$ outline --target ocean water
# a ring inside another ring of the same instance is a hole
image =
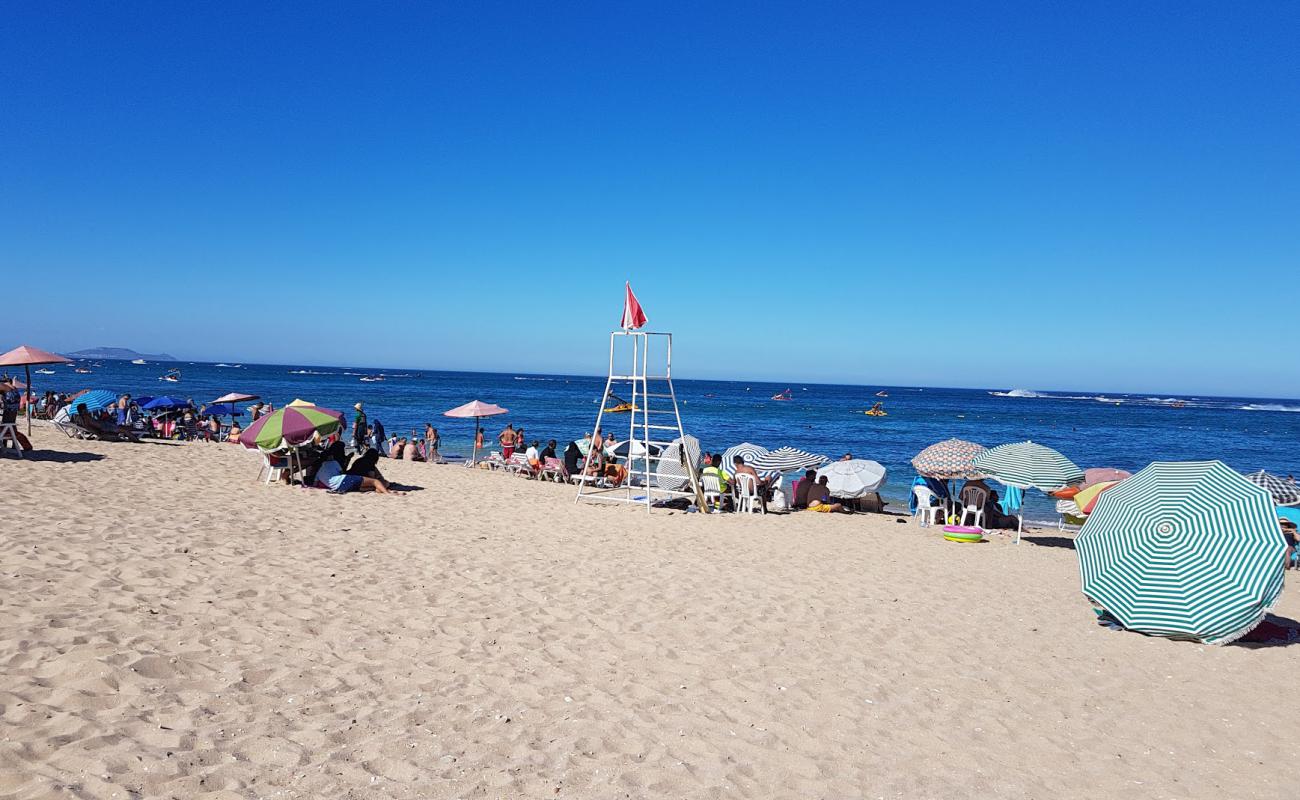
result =
[[[1220,459],[1243,472],[1262,468],[1281,475],[1300,474],[1300,399],[1032,392],[1025,390],[759,383],[678,379],[674,382],[684,426],[712,452],[746,440],[769,448],[790,445],[836,458],[847,452],[884,463],[890,473],[882,494],[903,503],[914,474],[909,460],[927,445],[953,436],[989,446],[1028,439],[1056,448],[1082,467],[1111,466],[1136,471],[1154,460]],[[169,394],[201,404],[232,390],[260,395],[280,406],[298,397],[343,411],[362,401],[371,420],[381,419],[390,434],[406,435],[430,422],[441,432],[445,453],[467,453],[472,444],[473,421],[441,417],[442,412],[475,398],[508,407],[510,415],[485,422],[490,437],[507,422],[524,427],[529,439],[566,441],[592,430],[605,377],[397,370],[269,365],[162,362],[143,365],[106,360],[76,364],[93,372],[79,375],[66,365],[52,366],[53,375],[32,374],[34,391],[103,388],[136,396]],[[1056,520],[1050,500],[1032,491],[1025,506],[1028,518]],[[181,383],[166,383],[157,378],[173,365],[183,370]],[[880,399],[890,416],[870,417],[860,413]],[[622,415],[604,426],[616,436],[627,421]],[[771,396],[788,388],[794,397],[790,402],[772,401]],[[359,377],[383,373],[383,382],[362,382]]]

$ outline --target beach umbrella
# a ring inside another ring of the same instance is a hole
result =
[[[878,490],[886,479],[886,470],[884,466],[875,461],[862,459],[832,462],[820,468],[817,472],[818,482],[825,475],[828,479],[827,485],[831,497],[846,499],[857,499]]]
[[[26,345],[21,345],[0,356],[0,367],[13,366],[23,366],[25,375],[25,393],[28,398],[27,406],[28,436],[31,436],[31,422],[30,405],[31,387],[30,366],[34,365],[64,363],[73,363],[71,359]]]
[[[299,406],[282,408],[262,417],[241,433],[239,440],[247,449],[257,448],[273,450],[286,446],[296,447],[312,440],[315,435],[328,436],[338,431],[343,426],[343,416],[341,412],[314,406]]]
[[[1217,460],[1198,462],[1157,462],[1103,493],[1075,542],[1084,596],[1128,629],[1156,635],[1225,645],[1250,631],[1273,605],[1282,590],[1286,544],[1269,493]]]
[[[1102,493],[1118,485],[1121,481],[1105,481],[1088,485],[1079,490],[1072,498],[1072,502],[1076,505],[1078,511],[1083,515],[1087,515],[1091,513]]]
[[[946,480],[973,478],[981,477],[973,465],[974,458],[986,450],[982,445],[954,438],[946,440],[929,446],[916,455],[910,462],[920,475]]]
[[[642,442],[634,440],[626,440],[617,444],[611,448],[607,448],[607,452],[619,458],[628,459],[636,459],[643,458],[647,451],[645,446]],[[663,447],[651,444],[648,453],[653,457],[661,455]]]
[[[698,469],[702,453],[699,441],[696,437],[688,435],[673,440],[662,452],[657,463],[655,482],[658,488],[670,491],[683,491],[691,483],[687,466]]]
[[[1083,480],[1084,471],[1057,451],[1031,441],[996,446],[977,455],[972,462],[973,467],[983,475],[1006,485],[1024,489],[1035,488],[1048,493]]]
[[[315,403],[299,398],[292,401],[287,405],[290,407],[315,407]]]
[[[1246,479],[1268,491],[1277,506],[1287,506],[1300,505],[1300,487],[1293,481],[1287,480],[1263,471],[1262,470],[1244,475]]]
[[[1131,477],[1132,473],[1128,471],[1114,468],[1089,468],[1084,471],[1084,478],[1081,485],[1088,486],[1104,482],[1115,482]]]
[[[475,400],[445,412],[443,416],[458,418],[474,418],[476,422],[475,445],[470,465],[476,464],[478,449],[478,438],[477,434],[482,418],[509,413],[507,409],[490,403]]]
[[[93,389],[84,391],[75,396],[69,404],[72,413],[76,412],[78,405],[85,404],[87,411],[93,413],[114,406],[120,397],[114,392],[101,389]]]
[[[140,407],[147,411],[168,411],[186,407],[189,405],[188,401],[179,399],[164,395],[159,397],[152,398]]]
[[[791,447],[787,446],[755,457],[753,461],[747,463],[757,471],[770,471],[784,473],[820,467],[828,462],[828,458]]]
[[[972,461],[973,468],[983,475],[1005,485],[1022,491],[1033,487],[1048,494],[1084,479],[1084,471],[1058,451],[1030,441],[998,445],[979,454]],[[1023,527],[1023,507],[1016,503],[1019,518],[1016,540],[1017,544]],[[1011,501],[1013,497],[1006,497],[1004,501]]]
[[[741,456],[745,463],[751,465],[754,460],[761,456],[767,455],[770,451],[765,447],[746,442],[727,448],[722,454],[723,468],[729,472],[734,468],[734,460],[735,456]]]
[[[230,392],[210,402],[212,405],[223,404],[231,404],[258,400],[260,396],[236,392]]]
[[[232,403],[216,403],[206,406],[203,410],[204,414],[216,416],[229,416],[233,417],[242,415],[243,411],[238,407]]]

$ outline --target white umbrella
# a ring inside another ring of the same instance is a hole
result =
[[[827,485],[831,497],[847,499],[858,499],[878,490],[886,479],[886,468],[876,461],[861,459],[854,460],[833,462],[817,470],[817,481],[826,476],[828,480]]]

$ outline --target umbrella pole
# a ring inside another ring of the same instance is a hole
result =
[[[25,392],[27,397],[27,401],[25,405],[27,420],[27,435],[30,440],[31,434],[31,416],[32,418],[31,406],[32,402],[30,370],[30,365],[24,365],[26,381]]]
[[[1018,515],[1018,525],[1016,538],[1014,543],[1019,544],[1021,535],[1023,528],[1023,500],[1022,505]]]

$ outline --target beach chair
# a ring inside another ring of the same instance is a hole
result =
[[[520,453],[513,453],[509,459],[504,462],[503,467],[506,472],[510,474],[532,476],[532,470],[525,457]]]
[[[753,475],[746,473],[738,473],[733,477],[736,493],[736,512],[741,513],[757,513],[765,514],[766,510],[758,492],[757,483]]]
[[[569,483],[569,477],[563,462],[557,458],[551,457],[546,457],[538,476],[541,479],[549,479],[559,483]]]
[[[926,486],[918,485],[913,488],[913,492],[916,499],[917,509],[917,514],[920,518],[920,526],[925,527],[934,526],[937,517],[942,520],[943,506],[935,503],[936,494]]]
[[[715,474],[705,474],[701,476],[701,485],[706,503],[713,508],[721,509],[722,503],[723,493],[719,476]]]
[[[262,465],[255,481],[261,481],[263,473],[266,473],[265,484],[269,484],[280,479],[287,472],[292,476],[293,468],[293,461],[291,451],[281,449],[273,450],[268,450],[258,447],[257,450],[262,457]]]
[[[960,521],[961,525],[965,526],[968,515],[972,518],[974,526],[982,528],[984,519],[984,510],[988,497],[988,491],[978,486],[968,486],[962,491],[960,499],[962,505]]]

